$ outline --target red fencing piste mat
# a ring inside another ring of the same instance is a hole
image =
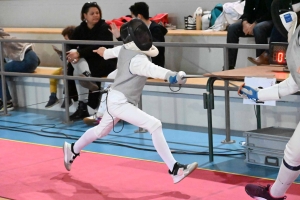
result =
[[[245,200],[250,199],[244,191],[245,184],[250,183],[259,183],[264,184],[273,182],[268,180],[201,169],[197,169],[188,177],[178,184],[173,184],[171,177],[167,174],[167,168],[165,164],[150,161],[140,160],[96,153],[82,152],[80,156],[75,159],[71,173],[65,170],[63,162],[63,152],[61,148],[4,140],[0,139],[0,197],[9,199],[26,200],[95,200],[176,200],[180,199],[197,200]],[[293,184],[288,193],[288,200],[300,200],[300,185]]]

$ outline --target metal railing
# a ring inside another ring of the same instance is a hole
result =
[[[5,89],[6,76],[27,77],[51,78],[56,79],[63,79],[65,94],[68,94],[68,93],[67,80],[83,80],[105,82],[112,82],[113,79],[90,77],[67,76],[67,67],[66,56],[67,55],[63,54],[63,75],[46,75],[30,73],[10,72],[4,72],[4,61],[3,52],[0,50],[1,70],[0,72],[2,84],[3,97],[4,109],[4,115],[8,114],[6,105],[7,99]],[[224,70],[229,70],[228,61],[228,48],[251,49],[268,49],[270,45],[246,44],[224,44],[200,43],[178,42],[154,42],[154,46],[175,47],[202,48],[219,48],[223,49]],[[0,39],[0,49],[2,50],[3,46],[3,42],[35,43],[58,44],[62,44],[62,52],[66,52],[66,45],[69,44],[99,45],[119,45],[123,42],[105,41],[99,41],[65,40],[46,40],[12,39]],[[223,141],[229,143],[231,142],[230,135],[230,116],[229,93],[230,90],[229,85],[229,81],[225,79],[225,113],[226,135],[226,139]],[[67,95],[65,102],[66,111],[65,115],[65,119],[66,123],[70,123],[69,114],[69,100]],[[158,82],[147,82],[147,86],[148,85],[168,86],[168,83]],[[205,88],[198,85],[192,85],[186,84],[181,87],[194,88]],[[207,73],[212,73],[207,70],[203,69]]]

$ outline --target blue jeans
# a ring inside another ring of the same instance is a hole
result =
[[[243,31],[243,28],[242,21],[239,21],[233,24],[229,25],[227,35],[227,43],[239,43],[239,38],[242,37],[254,37],[255,39],[256,44],[268,44],[268,37],[270,37],[273,26],[273,24],[272,20],[268,21],[264,21],[257,24],[255,26],[253,30],[253,36],[251,35],[245,35]],[[229,67],[230,69],[234,69],[236,62],[237,57],[238,49],[228,49],[228,53]],[[261,55],[265,50],[261,49],[257,49],[256,51],[256,55],[257,57]]]
[[[12,61],[4,65],[4,70],[7,72],[16,72],[29,73],[33,73],[39,64],[39,59],[35,52],[31,50],[29,50],[25,55],[23,61]],[[11,100],[12,99],[6,83],[5,84],[5,88],[6,92],[7,100]],[[3,95],[1,78],[0,76],[0,99],[4,98],[3,97]]]
[[[278,29],[274,26],[271,33],[269,43],[274,42],[287,42],[287,36],[284,36],[277,30]]]

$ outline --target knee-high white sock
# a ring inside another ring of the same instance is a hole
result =
[[[75,143],[73,149],[75,154],[76,153],[80,153],[81,150],[86,146],[91,143],[95,140],[97,139],[97,135],[95,133],[95,128],[97,127],[95,127],[88,129]]]
[[[289,169],[282,163],[276,180],[274,184],[272,186],[270,192],[271,195],[275,197],[280,197],[284,196],[286,192],[291,185],[299,175],[299,171],[293,171]]]
[[[152,140],[155,148],[158,153],[162,159],[166,164],[170,170],[171,172],[173,169],[173,167],[176,162],[176,161],[171,153],[171,152],[163,134],[162,129],[161,127],[157,129],[152,133]]]

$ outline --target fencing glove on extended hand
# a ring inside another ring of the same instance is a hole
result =
[[[165,78],[167,81],[168,82],[172,84],[178,83],[179,84],[185,84],[187,79],[186,78],[182,78],[186,75],[186,73],[182,71],[176,72],[170,71],[166,74]]]
[[[242,86],[238,92],[238,94],[244,97],[252,100],[256,102],[260,101],[258,99],[258,89],[254,89],[249,86],[244,86],[246,85]]]

